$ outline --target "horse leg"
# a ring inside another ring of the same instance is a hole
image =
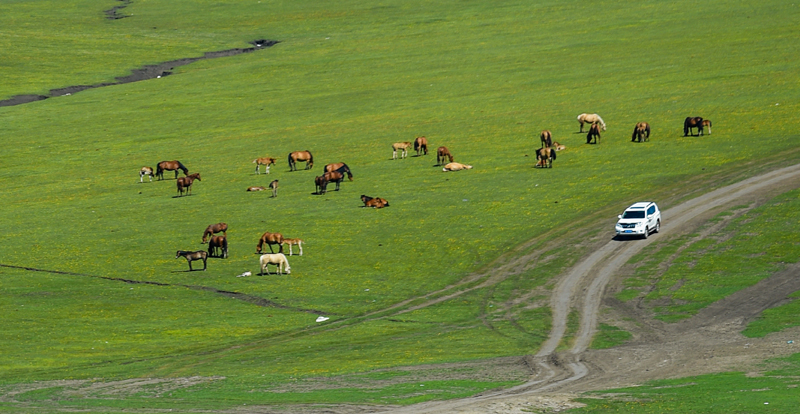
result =
[[[190,258],[189,260],[187,257],[188,264],[190,269],[190,271],[194,271],[193,270],[191,262],[192,262]]]
[[[300,250],[300,254],[298,255],[302,256],[303,255],[302,242],[300,242],[299,241],[298,246]]]

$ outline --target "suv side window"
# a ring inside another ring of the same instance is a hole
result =
[[[647,214],[650,215],[654,214],[655,212],[655,206],[650,206],[647,210]]]

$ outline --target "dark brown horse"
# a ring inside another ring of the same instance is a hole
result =
[[[443,146],[437,148],[437,166],[445,164],[449,158],[449,162],[453,162],[453,157],[448,148]]]
[[[556,150],[553,148],[542,148],[537,150],[537,166],[544,168],[552,168],[552,161],[556,159]]]
[[[415,138],[414,144],[414,148],[418,156],[422,155],[420,154],[427,155],[428,153],[428,142],[426,137],[422,136]]]
[[[163,180],[164,171],[175,171],[175,178],[178,179],[178,170],[183,171],[184,175],[188,175],[188,169],[180,161],[175,160],[171,161],[162,161],[157,164],[156,176],[161,180]]]
[[[288,156],[288,162],[290,167],[290,171],[297,171],[296,163],[304,161],[306,164],[305,170],[311,169],[313,166],[313,155],[308,151],[293,151]]]
[[[275,233],[265,232],[261,237],[257,246],[257,252],[262,254],[262,248],[265,243],[269,246],[271,253],[275,253],[274,252],[271,245],[279,245],[279,253],[282,253],[283,243],[284,239],[281,233]]]
[[[180,257],[184,257],[188,262],[189,267],[191,272],[193,270],[192,265],[192,261],[198,260],[202,260],[204,265],[202,270],[205,271],[207,262],[208,253],[205,251],[196,251],[192,252],[179,250],[176,255],[176,259]]]
[[[361,195],[361,200],[365,203],[364,207],[381,208],[390,206],[387,200],[380,198],[375,198],[364,195]]]
[[[592,142],[593,138],[595,144],[599,143],[600,135],[600,127],[597,123],[593,123],[589,129],[589,131],[587,135],[587,144],[593,143]]]
[[[540,139],[542,144],[542,148],[550,148],[552,145],[552,135],[550,131],[548,130],[543,130],[540,135]]]
[[[693,135],[695,134],[691,134],[691,128],[698,128],[698,135],[703,135],[703,123],[704,119],[701,117],[687,117],[684,122],[684,136]]]
[[[648,141],[650,134],[650,125],[646,122],[640,122],[636,124],[636,125],[633,131],[631,143],[638,140],[638,142]]]
[[[182,196],[185,191],[187,195],[191,195],[191,188],[194,180],[201,181],[200,173],[194,173],[177,179],[177,189],[178,193]]]
[[[347,174],[349,181],[353,181],[353,176],[349,167],[344,163],[332,163],[325,166],[324,172],[332,172],[336,171],[342,174]]]
[[[204,231],[202,239],[201,244],[205,244],[208,237],[210,237],[217,233],[222,232],[226,237],[228,226],[226,223],[217,223],[208,226]]]
[[[215,257],[228,258],[228,245],[226,236],[212,236],[209,242],[208,251],[208,256]]]
[[[327,172],[321,176],[315,177],[316,194],[321,195],[326,194],[327,190],[327,185],[332,182],[336,183],[336,187],[335,191],[339,191],[340,185],[344,178],[343,174],[336,171],[331,172]]]

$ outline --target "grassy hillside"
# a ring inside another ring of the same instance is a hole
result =
[[[422,309],[399,313],[461,281],[466,290],[495,273],[498,257],[523,253],[583,225],[607,221],[632,201],[698,191],[710,176],[740,177],[799,160],[795,115],[798,109],[797,6],[767,0],[756,6],[724,1],[619,4],[564,2],[407,1],[277,2],[135,0],[120,12],[131,17],[111,21],[102,13],[119,2],[70,1],[4,2],[0,7],[0,99],[67,86],[110,81],[142,65],[245,46],[254,39],[276,39],[282,43],[255,53],[198,62],[160,79],[96,89],[0,110],[0,181],[5,203],[0,220],[7,225],[0,262],[0,276],[6,327],[0,335],[0,380],[7,385],[36,380],[213,377],[200,394],[181,390],[181,398],[222,406],[240,402],[404,402],[457,396],[506,384],[499,380],[430,384],[421,397],[418,385],[388,389],[378,399],[364,393],[257,393],[300,378],[365,372],[373,369],[534,353],[548,332],[547,282],[584,253],[568,248],[540,257],[533,267],[499,277],[498,283]],[[289,257],[292,275],[236,278],[243,271],[257,272],[256,242],[266,230],[306,240],[305,255]],[[210,259],[207,272],[190,272],[174,251],[199,249],[203,228],[220,220],[229,223],[230,259]],[[444,174],[432,155],[392,161],[390,144],[425,134],[434,148],[445,144],[459,161],[475,165],[474,170]],[[139,184],[139,167],[177,158],[202,177],[190,196],[176,198],[175,180]],[[351,166],[356,180],[324,196],[313,195],[313,180],[325,163],[342,161]],[[533,151],[544,128],[566,147],[550,170],[534,169]],[[609,126],[598,145],[586,145],[575,118],[581,112],[598,112]],[[713,135],[682,138],[683,118],[697,115],[714,120]],[[316,164],[311,171],[288,172],[285,155],[294,150],[312,150]],[[253,158],[270,155],[279,159],[270,176],[254,176]],[[654,129],[649,143],[629,142],[636,121],[648,121]],[[385,197],[392,206],[382,210],[361,209],[360,194]],[[279,197],[243,191],[279,178]],[[320,313],[332,318],[323,325],[313,322]],[[131,399],[113,404],[137,406],[143,401]],[[220,291],[250,295],[239,301]],[[152,408],[170,400],[162,393]],[[18,266],[65,273],[32,272]],[[259,297],[274,306],[257,306]]]

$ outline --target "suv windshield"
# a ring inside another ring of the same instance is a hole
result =
[[[638,219],[645,218],[645,212],[643,211],[625,211],[622,218],[625,219]]]

